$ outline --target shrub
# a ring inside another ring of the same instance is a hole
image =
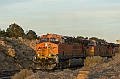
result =
[[[32,70],[24,69],[23,70],[19,70],[21,71],[15,74],[15,75],[10,78],[12,79],[24,79],[29,76],[33,74],[34,72]]]
[[[103,62],[103,61],[102,57],[98,56],[95,56],[91,57],[86,57],[86,59],[84,61],[84,67],[91,67],[95,66],[95,65]]]

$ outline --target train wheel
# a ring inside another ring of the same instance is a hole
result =
[[[65,59],[63,60],[62,58],[59,62],[59,67],[60,69],[64,68],[69,67],[69,60]]]

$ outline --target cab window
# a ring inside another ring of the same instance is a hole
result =
[[[88,46],[94,46],[95,45],[94,42],[90,42],[89,41]]]
[[[49,38],[40,38],[40,42],[48,42],[49,40]]]
[[[60,39],[58,38],[50,38],[50,42],[59,43],[60,41]]]

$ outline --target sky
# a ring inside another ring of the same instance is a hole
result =
[[[25,32],[29,30],[33,30],[40,36],[44,34],[51,33],[62,35],[74,36],[95,37],[102,39],[104,39],[109,42],[113,42],[116,43],[116,39],[120,39],[119,33],[120,35],[120,0],[0,0],[0,28],[4,30],[6,30],[9,26],[11,24],[15,23],[22,27],[23,28]]]

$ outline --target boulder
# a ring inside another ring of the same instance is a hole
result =
[[[88,75],[89,73],[89,71],[79,71],[79,74],[83,74]]]
[[[0,44],[3,46],[5,46],[5,42],[4,41],[0,41]]]
[[[79,73],[76,79],[88,79],[88,77],[89,71],[79,71]]]
[[[84,74],[78,74],[77,79],[88,79],[88,76]]]
[[[14,57],[15,57],[15,53],[16,53],[14,49],[10,48],[9,47],[8,52],[9,56]]]

